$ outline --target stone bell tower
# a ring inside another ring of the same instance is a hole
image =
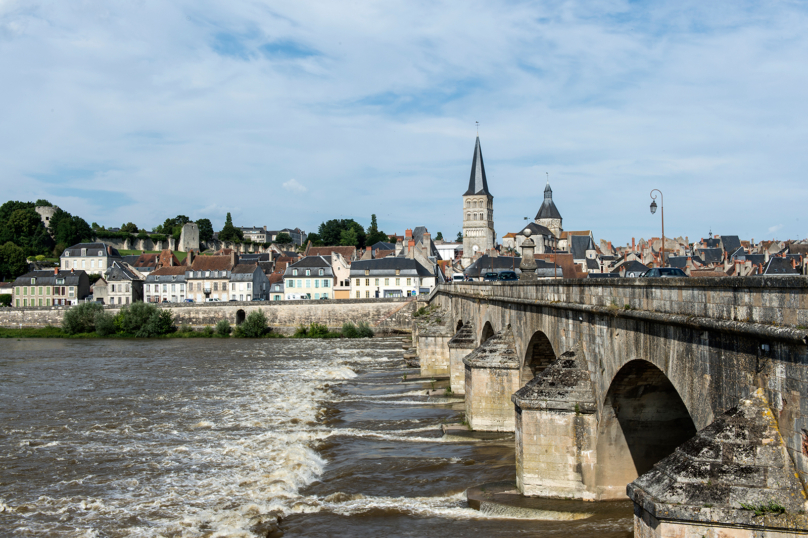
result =
[[[468,189],[463,196],[463,245],[464,249],[461,264],[465,267],[471,264],[476,252],[484,252],[494,248],[496,235],[494,230],[493,213],[493,198],[488,189],[479,136],[476,140]]]

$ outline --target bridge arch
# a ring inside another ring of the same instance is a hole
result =
[[[541,372],[555,360],[557,356],[549,339],[543,331],[535,331],[530,340],[526,348],[521,370],[520,379],[521,385],[523,386]]]
[[[658,462],[696,434],[695,424],[681,397],[667,376],[653,364],[644,360],[632,360],[624,365],[614,377],[607,393],[599,420],[597,446],[597,486],[602,498],[625,498],[625,488],[627,484],[648,471]]]
[[[486,321],[482,329],[480,337],[479,344],[481,345],[493,336],[494,336],[495,332],[492,325],[490,321]]]
[[[241,324],[245,321],[246,317],[245,311],[243,309],[239,309],[236,313],[236,325],[240,325]]]

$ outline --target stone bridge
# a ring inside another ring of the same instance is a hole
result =
[[[743,536],[786,536],[806,534],[805,486],[808,481],[808,279],[801,277],[757,278],[574,280],[508,283],[467,283],[441,286],[430,300],[427,315],[416,318],[414,333],[424,375],[450,375],[452,391],[466,394],[466,419],[472,429],[516,432],[517,482],[522,494],[591,500],[625,499],[627,490],[635,505],[636,536],[719,536],[717,529],[731,526]],[[774,500],[786,513],[754,516],[740,504],[759,506]]]

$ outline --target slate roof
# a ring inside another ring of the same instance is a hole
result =
[[[701,258],[708,264],[712,264],[721,263],[723,260],[723,251],[719,248],[704,248],[704,249],[695,250]]]
[[[595,250],[595,246],[590,236],[586,236],[571,236],[569,240],[570,250],[573,255],[573,259],[578,260],[586,258],[586,250]]]
[[[396,276],[394,271],[399,270],[401,276],[411,276],[432,277],[436,276],[427,268],[422,265],[414,259],[388,256],[389,257],[366,260],[359,260],[354,262],[351,266],[351,278],[361,277],[365,275],[365,270],[369,270],[372,276]]]
[[[600,265],[597,260],[589,258],[586,258],[586,263],[587,269],[591,270],[595,270],[600,269]]]
[[[86,256],[99,256],[98,251],[103,251],[102,256],[107,256],[120,258],[121,256],[118,250],[102,242],[94,242],[92,243],[80,243],[67,248],[63,251],[62,256],[69,257],[81,257],[81,249],[86,249]]]
[[[548,182],[544,191],[544,200],[535,218],[536,220],[543,219],[560,219],[562,218],[552,199],[552,190]]]
[[[476,139],[469,184],[468,190],[463,195],[475,195],[482,194],[492,196],[489,192],[485,173],[482,153],[481,150],[479,135]]]
[[[626,272],[633,272],[646,271],[650,268],[635,260],[631,260],[633,261],[621,263],[610,272],[615,273],[620,273],[619,268],[625,268]]]
[[[374,250],[380,249],[381,250],[395,250],[395,245],[394,243],[386,242],[379,241],[370,247]]]
[[[553,232],[544,226],[538,224],[534,222],[531,222],[523,228],[519,233],[519,235],[524,235],[524,231],[527,229],[531,229],[531,236],[554,236]]]
[[[493,271],[504,270],[510,270],[514,268],[518,269],[522,258],[506,256],[492,257],[487,255],[483,255],[476,260],[467,268],[463,271],[466,276],[473,277],[478,277],[482,276],[487,272],[491,272],[493,263]]]
[[[145,283],[176,283],[185,282],[185,271],[188,269],[187,266],[166,266],[151,272],[146,276]]]
[[[68,286],[79,286],[81,277],[86,272],[82,270],[59,270],[58,275],[54,273],[54,270],[38,270],[28,272],[14,280],[13,286],[27,286],[31,285],[31,278],[36,278],[36,285],[56,285],[56,278],[64,279],[64,284],[57,284]]]
[[[245,263],[266,262],[270,261],[270,253],[253,253],[243,254],[239,255],[239,263]]]
[[[730,235],[726,236],[722,236],[720,237],[723,249],[727,252],[730,253],[737,251],[741,246],[740,240],[737,235]]]
[[[287,270],[290,268],[324,268],[326,267],[330,269],[331,267],[330,261],[325,259],[323,256],[307,256],[302,259],[288,266]]]
[[[791,260],[784,258],[776,257],[772,257],[766,265],[764,266],[762,274],[765,275],[800,275],[799,270],[793,267]]]
[[[117,262],[113,262],[113,265],[105,271],[104,277],[107,282],[120,281],[139,281],[143,279],[140,276],[131,271],[124,264],[120,264]]]
[[[253,280],[256,269],[262,272],[258,266],[253,264],[240,264],[235,266],[231,272],[230,281],[235,281],[248,282]]]

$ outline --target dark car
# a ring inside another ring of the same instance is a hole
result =
[[[498,280],[501,281],[518,281],[519,279],[515,271],[503,271],[499,273],[499,277]]]
[[[484,274],[483,282],[484,281],[489,282],[498,280],[498,273],[494,272],[488,272]]]
[[[680,269],[676,268],[653,268],[643,273],[642,277],[687,277],[686,273]]]

